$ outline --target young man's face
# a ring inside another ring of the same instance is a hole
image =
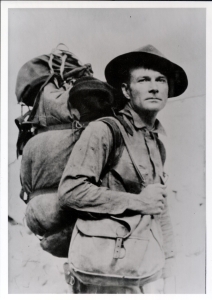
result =
[[[129,99],[133,109],[138,113],[149,112],[154,112],[156,113],[163,109],[166,104],[168,97],[168,90],[169,90],[167,78],[162,74],[160,72],[149,69],[137,68],[130,70],[130,78],[128,84],[123,84],[122,89],[125,96]]]

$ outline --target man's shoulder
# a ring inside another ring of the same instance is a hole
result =
[[[101,140],[104,143],[112,145],[116,147],[120,146],[122,143],[122,139],[120,131],[117,125],[116,124],[117,121],[113,118],[109,117],[106,117],[90,122],[85,131],[86,138],[95,139]]]
[[[101,135],[105,133],[106,135],[110,131],[109,127],[106,122],[105,122],[102,120],[96,120],[91,122],[90,122],[88,126],[89,129],[93,131],[91,132],[95,132]]]
[[[98,132],[101,135],[105,133],[106,134],[107,134],[112,131],[117,131],[117,127],[118,128],[116,124],[117,120],[114,119],[116,118],[110,117],[104,117],[100,119],[98,119],[89,123],[89,128],[93,130],[94,132]]]
[[[102,142],[107,144],[112,142],[113,138],[112,132],[111,131],[108,125],[102,121],[98,120],[97,120],[90,122],[86,127],[83,133],[82,134],[81,141],[82,139],[91,140],[101,140]]]

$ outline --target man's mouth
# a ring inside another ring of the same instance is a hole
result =
[[[146,100],[155,100],[162,101],[162,99],[154,97],[148,97],[150,98],[146,98]]]

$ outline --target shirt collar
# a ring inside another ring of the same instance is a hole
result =
[[[124,115],[131,119],[132,122],[134,126],[138,129],[146,128],[146,126],[138,114],[127,104],[119,113]],[[165,129],[164,129],[162,125],[158,119],[156,119],[154,126],[154,128],[151,132],[160,134],[165,135],[166,135]]]

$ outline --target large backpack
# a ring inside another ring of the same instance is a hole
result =
[[[27,204],[26,212],[25,216],[27,225],[34,234],[42,237],[41,242],[41,247],[46,251],[56,256],[63,257],[67,257],[72,232],[77,216],[77,211],[68,209],[61,210],[57,196],[57,189],[64,169],[74,146],[85,127],[82,123],[82,127],[64,130],[52,130],[38,134],[29,141],[24,149],[22,158],[21,169],[21,174],[22,188],[21,197]],[[108,163],[102,174],[102,178],[116,163],[119,157],[120,146],[123,144],[120,132],[114,121],[110,118],[105,117],[100,120],[104,122],[108,125],[112,133],[113,139],[113,148],[109,157]],[[35,191],[31,194],[28,189],[32,180]],[[24,199],[24,192],[28,194],[27,199]],[[127,126],[125,129],[130,130]]]
[[[19,134],[17,144],[17,156],[22,155],[23,149],[28,140],[35,134],[35,129],[40,125],[34,119],[34,117],[38,107],[41,93],[47,84],[53,82],[58,89],[67,83],[71,84],[76,80],[84,76],[92,76],[93,72],[90,64],[82,64],[76,56],[70,51],[62,49],[62,46],[66,46],[61,43],[49,54],[42,55],[31,60],[24,64],[18,73],[15,92],[17,97],[18,103],[29,108],[29,111],[14,120],[19,130]]]
[[[27,202],[26,219],[28,227],[36,234],[43,236],[41,243],[43,249],[57,256],[67,256],[68,247],[70,240],[73,224],[75,220],[75,212],[72,212],[71,219],[67,220],[64,213],[60,211],[56,192],[63,170],[75,144],[84,129],[90,121],[106,115],[112,112],[111,108],[113,105],[113,89],[107,84],[95,78],[84,71],[83,76],[81,72],[76,72],[77,68],[73,71],[79,76],[73,80],[70,91],[66,96],[68,105],[73,102],[82,116],[87,120],[84,122],[74,121],[68,124],[61,124],[43,127],[38,124],[34,124],[34,117],[44,98],[45,103],[44,90],[50,85],[56,85],[59,77],[54,74],[48,78],[40,88],[34,102],[27,102],[30,94],[34,97],[32,85],[29,89],[22,89],[22,93],[27,104],[34,105],[31,111],[16,121],[20,129],[18,144],[18,154],[22,154],[21,173],[22,189],[20,197]],[[114,149],[117,149],[117,133],[112,131],[114,136]],[[34,184],[32,190],[28,189],[30,180],[33,175]],[[33,67],[36,72],[36,66],[32,61],[26,64]],[[31,132],[32,127],[36,127],[36,134]],[[57,162],[55,168],[53,168],[52,162]],[[24,191],[29,196],[25,199]],[[53,88],[53,95],[57,88]],[[44,70],[40,67],[39,71]],[[32,173],[37,172],[36,176]],[[58,102],[62,102],[57,98]],[[25,121],[25,117],[29,118]],[[27,76],[27,73],[23,76]]]

